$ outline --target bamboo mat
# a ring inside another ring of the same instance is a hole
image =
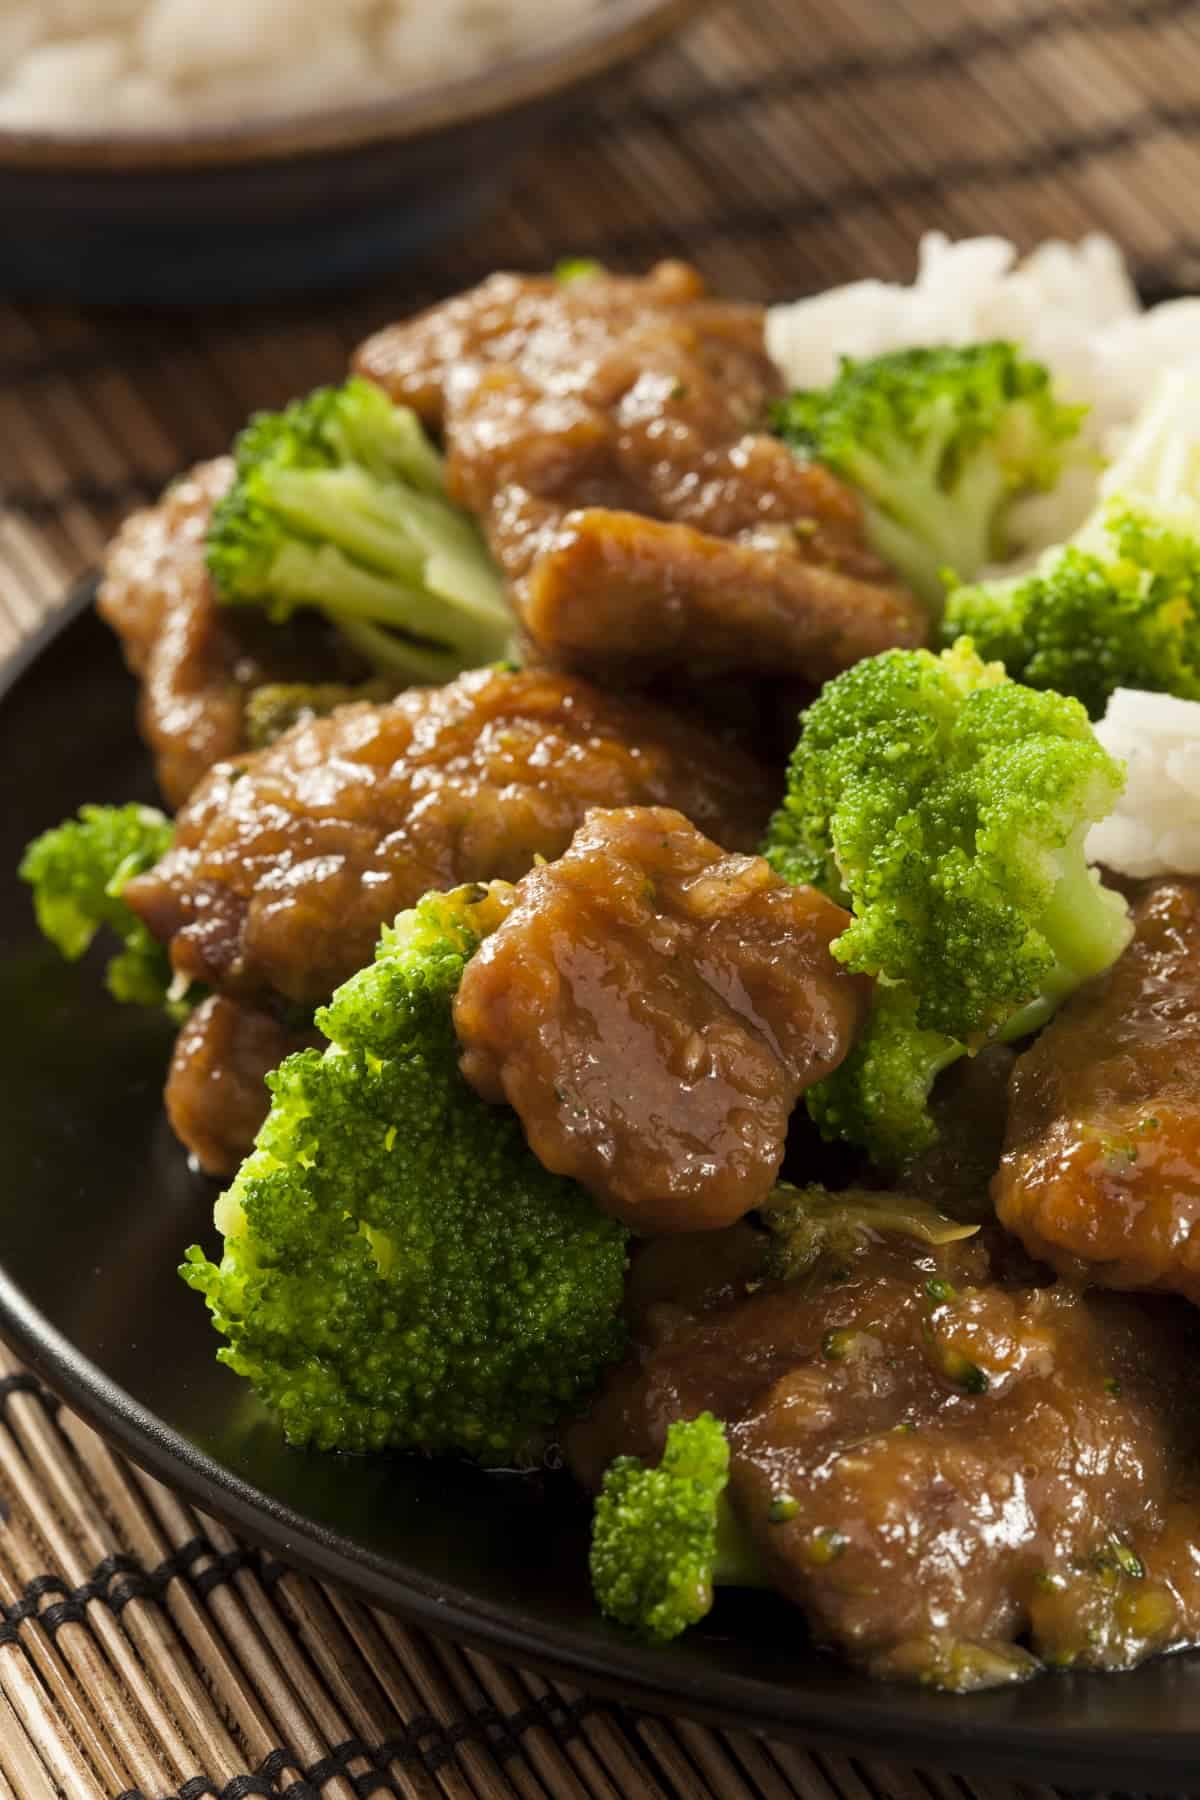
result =
[[[437,258],[332,304],[170,317],[0,305],[0,654],[10,650],[52,610],[74,576],[97,561],[116,518],[192,461],[222,449],[246,413],[340,374],[348,351],[370,328],[501,265],[541,267],[570,252],[633,268],[662,253],[691,255],[718,286],[750,295],[787,295],[863,273],[908,274],[920,230],[998,231],[1026,242],[1103,227],[1124,242],[1149,289],[1200,285],[1200,3],[1174,0],[745,0],[722,6],[561,134],[552,154],[529,164],[504,211]],[[1050,1800],[1050,1791],[877,1766],[630,1713],[428,1637],[263,1559],[118,1459],[5,1357],[0,1373],[0,1800],[109,1800],[118,1795],[346,1800],[375,1793],[454,1800],[789,1800]]]

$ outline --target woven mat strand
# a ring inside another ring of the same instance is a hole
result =
[[[72,577],[96,562],[115,520],[191,461],[223,449],[247,413],[340,374],[349,348],[377,324],[500,266],[542,267],[571,252],[634,268],[662,254],[691,255],[720,288],[777,297],[867,273],[908,276],[921,230],[998,231],[1024,242],[1104,228],[1124,242],[1148,288],[1200,285],[1200,4],[1181,0],[746,0],[724,5],[568,129],[550,157],[529,165],[508,206],[468,240],[393,279],[330,303],[170,317],[0,305],[0,655],[15,648],[55,607]],[[427,1637],[259,1557],[117,1458],[8,1359],[0,1361],[0,1492],[8,1509],[0,1546],[0,1800],[112,1800],[119,1795],[346,1800],[376,1792],[453,1800],[789,1800],[1051,1800],[1046,1788],[996,1786],[876,1766],[629,1713]]]
[[[635,268],[661,254],[693,255],[718,286],[749,295],[784,296],[863,273],[908,275],[921,230],[1000,231],[1027,243],[1102,227],[1120,238],[1149,286],[1200,284],[1200,7],[1191,0],[745,0],[719,7],[595,109],[576,118],[548,157],[531,160],[508,205],[468,238],[391,280],[334,302],[178,318],[0,305],[0,556],[0,602],[18,622],[99,555],[114,520],[187,463],[224,447],[251,405],[271,405],[342,370],[348,349],[377,324],[500,266],[543,267],[568,251]]]
[[[228,1532],[116,1457],[79,1418],[56,1405],[7,1353],[0,1350],[0,1616],[0,1800],[115,1800],[286,1795],[296,1800],[351,1800],[379,1793],[411,1800],[702,1800],[965,1800],[1000,1800],[1001,1790],[859,1762],[634,1714],[417,1632],[239,1545]],[[1033,1785],[1006,1791],[1027,1800],[1053,1800],[1048,1790]]]

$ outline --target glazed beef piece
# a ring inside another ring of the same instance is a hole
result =
[[[269,748],[214,768],[178,816],[174,846],[162,863],[124,888],[123,896],[169,950],[176,970],[219,991],[251,1000],[274,991],[302,1004],[320,1001],[372,956],[380,926],[427,891],[492,878],[516,880],[541,856],[561,855],[590,807],[647,803],[676,805],[731,849],[746,849],[758,839],[771,803],[770,783],[754,763],[655,707],[610,696],[574,679],[545,672],[506,673],[483,669],[439,689],[411,690],[386,705],[357,704],[295,729]]]
[[[1075,995],[1018,1061],[1013,1075],[1005,1154],[992,1193],[998,1215],[1035,1255],[1077,1280],[1133,1289],[1171,1289],[1200,1304],[1200,885],[1169,881],[1146,892],[1135,906],[1136,936],[1114,968]]]
[[[202,1002],[184,1023],[177,1038],[163,1098],[172,1129],[206,1174],[223,1177],[233,1174],[249,1150],[267,1112],[270,1098],[264,1077],[292,1053],[322,1041],[316,1031],[297,1031],[270,1014],[213,994]]]
[[[615,683],[684,667],[700,679],[720,669],[799,677],[817,685],[866,657],[898,645],[918,645],[924,637],[924,616],[897,589],[868,582],[811,560],[812,541],[760,528],[741,538],[725,541],[682,524],[659,522],[635,513],[589,508],[568,512],[518,588],[520,618],[537,652],[552,662]]]
[[[612,356],[614,343],[631,333],[644,333],[648,341],[665,329],[693,335],[709,349],[713,377],[720,376],[726,393],[714,403],[735,410],[743,429],[759,423],[767,401],[779,391],[779,378],[765,351],[763,310],[760,306],[710,299],[698,272],[679,261],[663,261],[641,279],[600,274],[567,283],[556,277],[500,273],[411,319],[389,326],[361,345],[355,359],[356,368],[419,413],[428,427],[444,432],[459,392],[471,390],[484,369],[514,369],[566,403],[575,395],[588,395]]]
[[[707,1277],[688,1239],[682,1269],[673,1272],[665,1240],[635,1262],[637,1353],[608,1383],[589,1418],[568,1432],[568,1460],[593,1488],[615,1454],[658,1460],[669,1424],[709,1409],[726,1422],[731,1448],[730,1501],[775,1586],[803,1608],[816,1636],[880,1673],[962,1688],[1020,1677],[1034,1666],[1013,1640],[1030,1632],[1034,1651],[1077,1666],[1126,1667],[1151,1650],[1193,1639],[1200,1621],[1200,1568],[1193,1567],[1200,1515],[1187,1498],[1194,1480],[1195,1426],[1178,1382],[1179,1359],[1195,1355],[1189,1309],[1113,1295],[1085,1296],[1065,1285],[1005,1287],[995,1282],[977,1239],[930,1252],[897,1239],[878,1240],[824,1279],[783,1285],[747,1280],[745,1226],[724,1254],[714,1233]],[[1191,1519],[1190,1562],[1180,1517]]]
[[[843,970],[828,949],[849,924],[848,914],[819,893],[783,882],[760,857],[728,854],[675,811],[655,806],[591,812],[560,860],[535,869],[520,882],[516,907],[467,966],[454,1006],[464,1073],[484,1098],[513,1106],[541,1163],[582,1183],[604,1208],[643,1233],[701,1230],[731,1223],[768,1197],[782,1161],[789,1117],[802,1090],[834,1069],[849,1049],[869,1003],[870,983]]]
[[[228,489],[234,468],[230,458],[203,463],[167,491],[157,505],[134,513],[122,526],[110,548],[97,605],[120,639],[129,668],[140,679],[139,726],[155,759],[159,785],[169,808],[181,805],[203,774],[216,762],[244,747],[244,708],[249,692],[264,682],[354,679],[359,673],[323,626],[311,620],[275,626],[252,611],[219,606],[205,566],[204,538],[214,505]]]
[[[648,680],[664,670],[756,672],[820,682],[869,653],[922,642],[927,624],[921,608],[866,547],[857,501],[827,470],[803,463],[762,427],[779,379],[765,352],[762,309],[710,299],[695,271],[667,262],[641,280],[596,275],[568,282],[502,274],[410,322],[391,327],[359,349],[356,366],[444,433],[451,491],[482,520],[535,654],[553,664],[619,683]]]

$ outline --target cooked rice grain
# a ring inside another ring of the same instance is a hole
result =
[[[1094,464],[1073,464],[1053,492],[1032,497],[1016,506],[1011,525],[1023,559],[1072,534],[1093,506],[1102,458],[1113,456],[1162,372],[1200,359],[1200,299],[1184,298],[1143,310],[1120,249],[1107,237],[1092,234],[1077,244],[1047,241],[1022,261],[1014,243],[993,236],[953,242],[937,231],[922,238],[913,285],[864,280],[769,310],[767,346],[791,386],[824,386],[834,377],[840,356],[867,357],[909,347],[964,344],[997,337],[1012,340],[1049,368],[1061,398],[1090,407],[1085,431],[1099,454]]]
[[[553,38],[603,0],[340,0],[333,5],[304,0],[106,0],[0,0],[0,127],[56,131],[160,128],[346,105],[465,76]]]
[[[1174,873],[1200,875],[1200,704],[1141,690],[1118,689],[1110,698],[1105,718],[1096,725],[1097,735],[1110,753],[1127,764],[1127,784],[1116,810],[1089,833],[1087,848],[1090,860],[1134,878]]]

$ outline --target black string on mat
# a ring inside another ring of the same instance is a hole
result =
[[[531,161],[508,207],[443,249],[366,289],[321,302],[187,317],[0,304],[0,650],[15,647],[98,555],[117,519],[197,458],[221,452],[249,411],[336,376],[352,345],[371,330],[501,266],[547,267],[568,253],[634,268],[662,254],[685,254],[732,291],[774,299],[870,274],[909,280],[920,230],[1000,230],[1027,248],[1043,236],[1106,229],[1123,241],[1143,288],[1157,294],[1200,279],[1193,196],[1200,187],[1200,0],[824,0],[725,0],[639,74],[570,119],[553,156]],[[976,1800],[970,1781],[866,1765],[633,1713],[428,1639],[322,1588],[186,1510],[112,1457],[27,1373],[3,1361],[0,1391],[0,1800],[251,1800],[350,1800],[374,1794],[433,1800]],[[989,1781],[986,1800],[1054,1800],[1032,1777],[1019,1788]],[[99,1733],[126,1786],[103,1774],[80,1721]]]

